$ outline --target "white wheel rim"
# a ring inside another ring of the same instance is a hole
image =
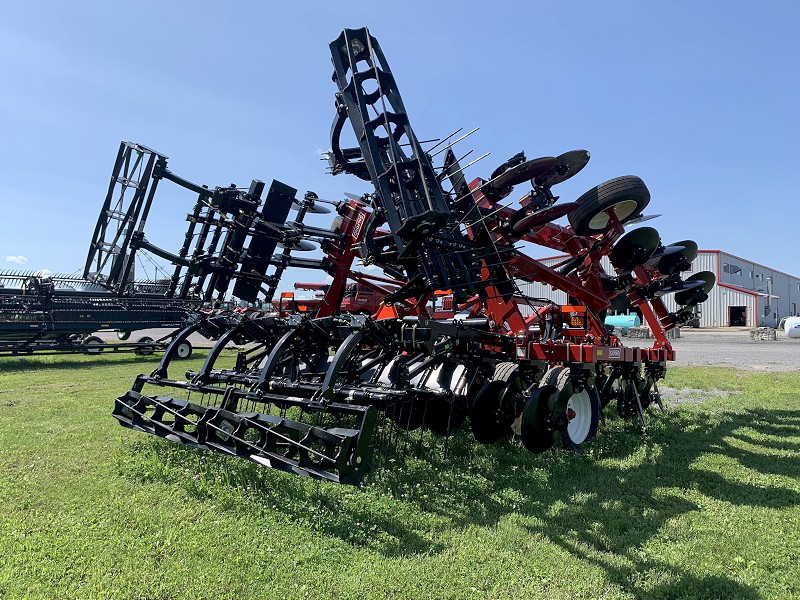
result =
[[[184,343],[183,343],[178,346],[177,354],[179,358],[185,358],[189,353],[189,348],[188,344]]]
[[[567,433],[572,443],[577,444],[583,443],[587,438],[591,429],[592,419],[592,411],[591,400],[587,391],[584,390],[571,396],[568,402],[566,411],[568,416],[575,414],[569,420],[567,428]]]
[[[613,208],[617,219],[621,221],[631,215],[636,210],[638,203],[633,200],[623,200],[607,208],[596,215],[589,221],[589,229],[596,231],[604,230],[607,225],[609,220],[608,211]]]

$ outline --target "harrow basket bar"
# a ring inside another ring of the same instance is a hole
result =
[[[310,425],[296,419],[259,412],[233,411],[218,407],[204,406],[166,396],[148,396],[131,390],[116,400],[113,414],[123,426],[155,435],[169,440],[200,449],[210,449],[256,462],[265,466],[312,478],[341,483],[357,483],[371,469],[372,443],[377,415],[376,407],[335,403],[313,404],[304,399],[281,396],[272,397],[284,407],[280,409],[284,415],[293,408],[299,409],[300,417],[305,412],[322,416],[327,420],[338,417],[348,417],[357,427]],[[234,388],[227,388],[223,404],[235,400]]]

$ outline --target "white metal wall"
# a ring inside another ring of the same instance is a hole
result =
[[[715,285],[711,292],[707,301],[700,305],[701,314],[700,321],[700,327],[725,327],[729,325],[729,315],[728,306],[745,306],[747,326],[753,327],[757,324],[756,315],[758,308],[757,296],[736,290]],[[532,297],[549,299],[558,304],[567,304],[567,294],[558,290],[554,290],[549,286],[538,282],[532,283],[519,282],[522,293]],[[705,251],[700,251],[692,266],[691,270],[683,274],[684,279],[700,271],[710,271],[716,275],[719,271],[718,266],[718,256],[715,252]],[[673,311],[677,309],[673,293],[662,298],[668,310]],[[546,259],[540,262],[551,267],[564,261],[567,257]],[[603,257],[601,264],[608,274],[614,272],[607,257]]]
[[[716,284],[709,294],[709,299],[700,305],[700,327],[725,327],[729,325],[729,314],[728,307],[733,306],[745,306],[746,325],[753,328],[756,324],[755,320],[756,308],[756,296],[717,285]],[[667,309],[671,311],[677,310],[677,306],[674,300],[674,295],[670,294],[662,298]]]

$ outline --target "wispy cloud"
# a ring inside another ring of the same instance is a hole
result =
[[[15,255],[10,255],[6,257],[6,261],[22,265],[27,263],[30,261],[24,256],[20,255],[14,256]]]

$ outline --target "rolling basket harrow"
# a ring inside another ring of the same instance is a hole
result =
[[[116,400],[114,414],[120,424],[190,446],[242,457],[284,471],[333,482],[357,484],[375,463],[375,449],[400,432],[428,430],[446,439],[455,429],[468,426],[477,441],[486,445],[514,436],[531,452],[543,452],[553,445],[578,446],[596,434],[603,410],[612,402],[621,417],[636,419],[646,432],[646,409],[660,402],[658,383],[675,354],[664,332],[691,318],[694,306],[704,301],[715,282],[712,273],[702,272],[683,279],[697,253],[697,244],[688,240],[664,246],[656,229],[644,226],[625,233],[625,227],[641,221],[651,195],[641,178],[622,176],[593,187],[574,202],[558,202],[552,188],[581,171],[590,157],[583,149],[529,160],[520,152],[485,178],[467,182],[451,142],[425,151],[412,130],[394,78],[376,39],[366,29],[346,30],[330,44],[337,90],[328,161],[332,175],[348,173],[373,184],[374,193],[340,202],[324,201],[309,193],[297,200],[294,189],[279,183],[280,195],[270,192],[259,215],[254,214],[259,195],[233,193],[228,212],[239,233],[218,246],[220,259],[235,276],[234,296],[250,302],[272,301],[278,279],[285,268],[308,267],[324,270],[333,281],[322,289],[313,314],[298,315],[272,311],[199,311],[176,337],[151,375],[139,375],[130,390]],[[637,308],[655,335],[653,347],[627,347],[602,323],[605,312],[622,307]],[[217,340],[201,368],[177,379],[171,369],[180,342],[197,330]],[[380,294],[384,303],[373,315],[352,314],[341,309],[348,280]],[[537,281],[567,293],[571,304],[563,306],[521,294],[519,283]],[[527,256],[515,244],[527,241],[570,256],[553,268]],[[326,205],[337,207],[330,230],[302,225],[304,212],[330,212]],[[290,250],[311,248],[317,242],[326,256],[319,260],[290,258]],[[232,340],[244,346],[226,367],[223,349]],[[380,277],[353,269],[356,258],[383,271]],[[341,147],[342,131],[351,127],[359,147]],[[669,313],[659,297],[673,292],[680,309]],[[450,311],[430,308],[436,295],[450,298]],[[530,181],[524,196],[508,201],[515,188]],[[301,218],[287,222],[289,207],[298,207]],[[218,279],[211,288],[223,292],[231,280]],[[600,262],[607,256],[614,269],[606,273]],[[176,264],[203,264],[164,255]],[[285,254],[274,254],[276,243],[282,242]],[[566,216],[569,226],[554,223]],[[190,273],[205,274],[205,265]]]

